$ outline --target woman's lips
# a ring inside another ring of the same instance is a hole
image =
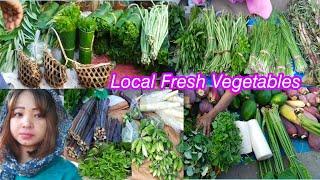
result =
[[[31,139],[34,135],[30,133],[19,133],[19,134],[21,137],[23,139],[28,140],[26,139]]]

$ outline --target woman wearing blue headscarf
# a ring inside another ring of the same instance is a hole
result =
[[[8,95],[0,115],[0,125],[1,129],[0,138],[0,179],[44,179],[48,178],[53,179],[73,180],[81,179],[75,166],[70,162],[61,157],[64,148],[64,144],[67,133],[71,123],[63,107],[62,101],[57,93],[52,90],[42,90],[12,90]]]

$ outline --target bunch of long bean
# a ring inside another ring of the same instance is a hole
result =
[[[143,13],[141,13],[142,17],[142,28],[141,39],[140,41],[142,53],[141,62],[143,64],[150,64],[151,62],[156,60],[160,49],[165,39],[168,34],[168,5],[162,3],[158,5],[154,5],[150,10],[150,11],[146,9],[143,9]]]
[[[231,14],[223,14],[222,16],[216,17],[211,25],[213,25],[212,29],[216,39],[217,44],[214,57],[211,59],[207,59],[209,68],[208,66],[209,71],[219,72],[217,73],[228,71],[231,65],[231,49],[235,39],[237,32],[238,28],[241,23],[242,23],[246,24],[242,21],[242,17],[235,20]],[[211,36],[210,34],[209,39],[211,38],[212,34]]]

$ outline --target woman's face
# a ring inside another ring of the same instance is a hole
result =
[[[35,100],[31,92],[27,91],[23,91],[18,97],[10,120],[10,131],[15,140],[23,147],[31,148],[35,148],[44,138],[46,131],[47,125],[45,117],[41,117],[41,113],[36,106]]]

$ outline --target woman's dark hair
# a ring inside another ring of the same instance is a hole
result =
[[[56,143],[56,139],[58,134],[58,116],[56,110],[55,102],[53,98],[50,93],[45,90],[39,89],[35,90],[11,90],[8,95],[6,100],[7,102],[8,113],[4,120],[0,136],[0,149],[1,154],[0,159],[3,160],[4,154],[7,150],[11,153],[17,158],[19,158],[20,151],[19,150],[19,144],[13,137],[10,131],[10,120],[12,116],[15,105],[20,94],[24,91],[28,91],[32,93],[35,100],[36,105],[39,110],[41,114],[46,120],[47,126],[45,136],[42,142],[38,146],[35,151],[29,152],[29,155],[33,158],[42,158],[51,153],[55,150]]]

